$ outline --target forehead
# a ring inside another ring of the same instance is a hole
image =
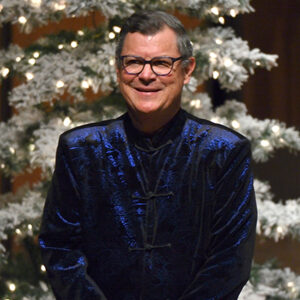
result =
[[[171,56],[176,56],[180,55],[177,45],[177,36],[173,30],[165,26],[163,29],[154,34],[144,34],[137,32],[132,33],[128,33],[125,38],[122,50],[122,55],[136,55],[141,56],[145,58],[150,58],[156,56],[164,56],[162,55]]]

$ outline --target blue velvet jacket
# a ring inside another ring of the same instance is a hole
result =
[[[127,113],[116,119],[78,127],[61,135],[58,145],[55,170],[45,206],[39,240],[43,258],[56,299],[71,300],[181,300],[236,299],[249,276],[254,245],[256,221],[256,208],[250,164],[251,156],[249,140],[229,129],[195,117],[180,109],[178,114],[161,130],[152,137],[143,134],[134,128]]]

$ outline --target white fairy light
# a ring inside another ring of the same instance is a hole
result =
[[[28,226],[27,226],[29,230],[32,230],[33,228],[32,224],[28,224]]]
[[[34,144],[30,144],[29,147],[29,151],[33,152],[35,149],[35,145]]]
[[[27,19],[25,16],[20,16],[18,19],[18,21],[19,23],[24,25],[25,23],[26,25]]]
[[[41,54],[37,51],[36,50],[33,54],[34,59],[35,58],[38,58],[40,55]]]
[[[109,38],[110,39],[114,39],[116,36],[114,32],[109,32],[108,36]]]
[[[218,23],[225,24],[225,18],[223,17],[219,17],[218,21],[220,22]]]
[[[42,272],[46,272],[46,267],[43,265],[42,264],[40,268]]]
[[[277,229],[276,229],[279,234],[282,234],[283,232],[283,228],[280,226],[278,226]]]
[[[30,65],[34,65],[36,62],[35,58],[30,58],[28,61],[28,62]]]
[[[220,74],[218,71],[213,71],[213,77],[214,79],[218,79]]]
[[[261,65],[260,61],[256,61],[255,63],[258,67],[259,66]]]
[[[54,6],[54,10],[58,11],[60,10],[64,10],[66,7],[65,1],[61,1],[54,3],[53,8]]]
[[[26,74],[25,75],[27,80],[29,81],[33,79],[34,78],[34,74],[31,72],[26,72]]]
[[[77,33],[79,36],[83,36],[84,34],[85,33],[81,30],[78,30]]]
[[[10,71],[9,68],[5,67],[2,67],[0,71],[2,76],[2,77],[6,78],[8,75]]]
[[[212,7],[210,11],[212,11],[210,12],[216,15],[219,15],[219,8],[217,7]]]
[[[211,64],[212,63],[216,63],[217,59],[217,54],[213,52],[210,52],[209,55]]]
[[[1,169],[4,169],[5,168],[5,164],[3,162],[1,165]]]
[[[270,129],[274,132],[272,133],[278,134],[280,130],[280,127],[277,125],[272,126],[272,129]]]
[[[58,80],[56,83],[56,87],[59,88],[60,88],[64,87],[65,83],[61,80]]]
[[[60,50],[64,48],[64,45],[63,44],[59,44],[58,47],[59,51]]]
[[[217,123],[219,122],[219,118],[217,117],[212,117],[211,120],[212,122]]]
[[[117,26],[113,26],[113,28],[114,32],[119,33],[121,32],[121,27]]]
[[[228,68],[228,67],[232,66],[233,62],[231,59],[232,58],[225,58],[224,61],[224,66]]]
[[[78,42],[76,41],[72,41],[70,44],[72,48],[74,48],[78,47]]]
[[[64,126],[67,127],[73,122],[71,120],[70,117],[66,117],[63,122]]]
[[[233,120],[231,123],[232,127],[236,129],[240,128],[240,124],[237,120]]]
[[[115,58],[111,57],[113,58],[110,58],[109,63],[111,66],[114,66],[115,62]]]
[[[224,42],[219,38],[218,38],[215,40],[216,44],[220,45]]]
[[[4,5],[0,4],[0,12],[3,10],[3,6]]]
[[[22,233],[20,229],[18,228],[15,230],[16,234],[21,235]]]
[[[190,105],[191,106],[197,108],[195,109],[200,109],[201,107],[201,100],[199,99],[193,99],[195,100],[191,100]]]
[[[264,139],[263,141],[262,139],[260,143],[262,147],[269,147],[270,146],[270,142],[269,141]]]
[[[32,6],[38,8],[41,6],[41,2],[43,1],[39,0],[30,0],[31,7]]]
[[[8,287],[11,292],[14,292],[16,289],[16,285],[13,283],[8,283]]]
[[[236,9],[232,9],[230,10],[230,14],[234,19],[236,17],[238,13]]]
[[[22,58],[18,56],[19,57],[16,57],[15,61],[18,62],[20,62]]]
[[[292,288],[295,286],[294,282],[291,281],[287,283],[287,287]]]
[[[10,150],[11,154],[15,154],[15,149],[13,147],[9,147],[9,152]]]
[[[88,80],[83,80],[81,83],[81,87],[84,89],[87,89],[91,86],[90,85]]]

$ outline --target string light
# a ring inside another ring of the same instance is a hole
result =
[[[29,147],[29,151],[33,152],[35,149],[35,145],[34,144],[30,144]]]
[[[212,122],[217,123],[219,122],[219,118],[217,117],[212,117],[211,120]]]
[[[5,168],[5,164],[3,162],[1,165],[1,169],[4,169]]]
[[[63,10],[67,7],[66,6],[65,1],[59,1],[61,2],[54,3],[54,8],[56,11]]]
[[[72,48],[74,48],[78,47],[78,42],[76,41],[72,41],[70,45],[71,45]]]
[[[18,19],[19,23],[24,25],[25,23],[26,25],[27,20],[28,19],[24,16],[20,16]]]
[[[65,83],[61,80],[58,80],[56,83],[56,87],[59,88],[60,88],[64,87]]]
[[[270,146],[270,142],[269,141],[264,139],[263,141],[262,139],[260,143],[262,147],[266,147],[265,148]]]
[[[46,267],[43,265],[42,264],[40,268],[42,272],[46,272]]]
[[[210,11],[212,11],[210,12],[216,15],[219,15],[219,11],[218,7],[212,7]]]
[[[17,233],[15,234],[21,235],[22,232],[21,231],[18,227],[15,231]]]
[[[236,129],[240,128],[240,124],[237,120],[233,120],[231,123],[232,127]]]
[[[34,74],[31,72],[26,72],[26,74],[25,75],[27,80],[29,81],[33,79],[34,78]]]
[[[294,287],[295,283],[294,285],[294,282],[291,282],[291,281],[287,283],[287,287],[291,288]]]
[[[114,39],[116,36],[114,32],[109,32],[108,36],[109,38],[110,39]]]
[[[15,149],[13,147],[9,147],[9,152],[10,150],[11,154],[15,154]]]
[[[218,79],[220,74],[218,71],[213,71],[213,77],[214,79]]]
[[[67,127],[73,122],[71,120],[70,117],[66,117],[63,122],[64,126]]]
[[[114,66],[115,62],[115,58],[111,57],[113,58],[110,58],[109,63],[111,66]]]
[[[190,106],[197,108],[195,109],[200,109],[201,107],[201,100],[199,99],[195,99],[190,102]]]
[[[39,0],[30,0],[30,2],[31,6],[39,8],[41,6],[41,2],[43,1]]]
[[[236,17],[238,12],[237,11],[236,9],[232,9],[230,10],[230,14],[234,19]]]
[[[81,87],[84,89],[88,89],[90,86],[90,84],[88,80],[83,80],[81,83]]]
[[[216,44],[220,45],[224,42],[220,39],[218,38],[215,40]]]
[[[35,58],[30,58],[28,61],[28,62],[30,65],[34,65],[36,62]]]
[[[20,57],[16,57],[15,61],[18,62],[20,62],[22,58]]]
[[[225,18],[223,17],[219,17],[218,21],[219,19],[219,23],[224,24],[225,24]]]
[[[117,26],[113,26],[113,28],[114,32],[119,33],[121,32],[121,27]]]
[[[7,67],[2,67],[0,71],[2,76],[2,77],[6,78],[8,75],[10,71]]]
[[[79,36],[83,36],[84,34],[85,33],[81,30],[78,30],[77,33]]]
[[[64,48],[64,45],[63,44],[59,44],[58,47],[59,51],[60,50]]]
[[[38,58],[40,55],[41,54],[37,51],[33,53],[33,57],[36,58]]]
[[[278,226],[277,229],[276,229],[279,234],[282,234],[283,232],[283,228],[280,226]]]
[[[230,58],[225,58],[224,61],[224,66],[228,68],[228,67],[232,66],[233,62]]]
[[[258,66],[260,66],[262,64],[258,61],[257,61],[254,63]]]
[[[278,134],[280,130],[280,127],[278,125],[274,125],[274,127],[273,125],[271,130],[276,134]]]
[[[216,63],[217,59],[217,54],[213,52],[210,52],[209,55],[211,64],[212,63]]]
[[[8,287],[11,292],[14,292],[16,289],[16,285],[14,283],[10,283],[9,282]]]

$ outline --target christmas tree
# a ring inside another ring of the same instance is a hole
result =
[[[240,14],[254,12],[248,0],[120,0],[50,0],[0,0],[0,18],[3,33],[8,27],[21,34],[23,46],[11,43],[3,48],[0,55],[0,67],[2,98],[7,96],[12,113],[10,119],[0,122],[0,169],[3,182],[10,180],[11,191],[7,191],[0,196],[0,299],[55,299],[48,285],[45,269],[40,260],[37,238],[44,201],[53,170],[58,137],[63,132],[81,124],[117,117],[126,110],[116,82],[114,48],[124,18],[141,9],[160,9],[176,14],[189,29],[197,62],[197,68],[190,83],[185,89],[183,97],[183,107],[197,116],[231,127],[249,138],[252,144],[253,158],[255,162],[263,162],[269,159],[276,149],[284,147],[295,151],[300,151],[300,133],[276,120],[258,120],[248,114],[245,106],[242,102],[230,99],[220,106],[214,107],[209,94],[205,93],[206,82],[213,80],[218,82],[221,88],[227,92],[239,90],[256,68],[270,69],[276,65],[277,56],[263,53],[258,49],[250,49],[247,42],[238,37],[232,28],[227,26],[227,21]],[[300,239],[300,199],[291,199],[275,204],[269,184],[255,180],[259,219],[256,233],[277,240],[288,235]],[[295,274],[289,269],[277,269],[270,264],[260,265],[254,264],[251,279],[241,294],[240,299],[300,299],[300,276]],[[60,28],[63,21],[69,24],[65,30],[51,30],[45,34],[41,30],[40,37],[32,40],[27,37],[38,28],[51,24],[52,28]],[[20,173],[31,178],[28,184],[18,186],[16,182]]]

